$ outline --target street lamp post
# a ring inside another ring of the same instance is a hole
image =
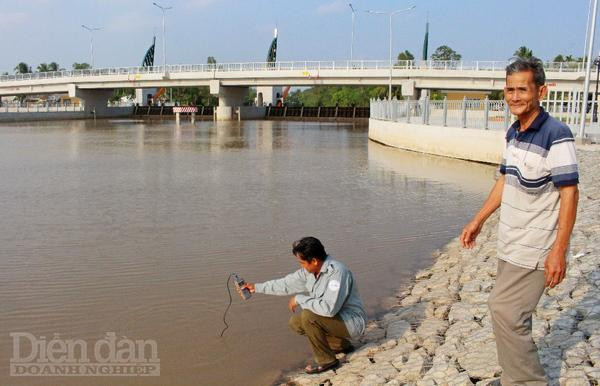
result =
[[[94,68],[94,59],[93,40],[93,32],[96,31],[101,30],[101,28],[97,28],[89,27],[85,25],[80,25],[89,32],[90,38],[90,48],[91,62],[90,64],[91,68]]]
[[[594,43],[595,28],[598,4],[598,0],[593,0],[593,6],[591,16],[591,20],[590,29],[588,33],[589,35],[587,39],[587,61],[585,71],[584,88],[583,101],[581,111],[581,119],[579,133],[579,138],[583,141],[585,134],[585,129],[587,109],[588,95],[589,90],[590,74],[592,61],[591,57]],[[586,59],[584,56],[584,60]]]
[[[355,19],[356,11],[353,7],[351,3],[348,4],[352,12],[352,23],[351,40],[350,59],[352,62],[353,58],[353,49],[354,43],[355,23]]]
[[[594,107],[593,110],[593,122],[598,122],[598,84],[600,76],[600,53],[596,59],[595,58],[594,64],[597,68],[597,75],[595,89],[594,98],[592,103]]]
[[[393,67],[392,60],[392,24],[393,16],[400,13],[409,11],[417,7],[414,5],[408,8],[389,12],[381,11],[374,11],[370,10],[364,11],[370,14],[381,15],[389,15],[389,75],[388,100],[391,100],[392,94],[392,71]]]
[[[166,62],[167,64],[166,56],[166,52],[165,21],[165,15],[166,11],[172,9],[172,7],[164,7],[160,5],[155,2],[152,4],[162,10],[162,26],[163,54],[163,72],[166,73]]]

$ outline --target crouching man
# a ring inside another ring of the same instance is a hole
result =
[[[339,362],[334,355],[341,352],[347,353],[353,350],[350,339],[359,337],[365,330],[366,314],[352,272],[343,264],[328,256],[321,242],[313,237],[305,237],[293,243],[292,252],[302,268],[282,278],[257,284],[248,283],[244,286],[252,292],[283,296],[292,294],[288,307],[293,314],[289,322],[291,329],[308,338],[313,352],[314,362],[306,367],[306,372],[310,374],[320,373],[338,366]],[[294,313],[298,307],[302,309],[300,313]]]

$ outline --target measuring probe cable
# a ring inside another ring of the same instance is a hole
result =
[[[223,337],[224,332],[229,328],[229,326],[226,320],[226,316],[232,304],[232,298],[229,284],[230,280],[233,275],[234,274],[230,274],[227,278],[226,285],[228,293],[229,298],[229,302],[227,306],[223,315],[223,322],[225,326],[221,332],[219,337]]]

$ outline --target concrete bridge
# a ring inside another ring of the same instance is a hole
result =
[[[421,90],[433,89],[454,90],[500,90],[504,87],[506,62],[492,61],[401,61],[390,67],[387,61],[356,60],[352,61],[305,61],[262,63],[253,62],[243,63],[175,65],[148,67],[124,67],[8,75],[0,75],[0,95],[67,93],[72,97],[78,97],[84,100],[86,110],[92,110],[101,116],[106,108],[106,102],[116,88],[192,87],[208,86],[212,94],[220,96],[217,110],[217,119],[230,119],[235,108],[242,105],[249,87],[344,85],[365,86],[388,85],[390,77],[393,85],[402,86],[402,94],[409,99],[417,99]],[[547,82],[551,91],[563,92],[582,91],[585,73],[583,63],[564,63],[545,63]]]

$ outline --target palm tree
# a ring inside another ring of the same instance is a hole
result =
[[[46,72],[50,71],[47,63],[40,63],[37,67],[37,72]]]
[[[30,66],[28,66],[28,64],[24,62],[21,62],[17,64],[17,65],[14,69],[15,72],[19,74],[31,73],[32,71]]]
[[[81,63],[76,62],[72,64],[72,68],[76,70],[90,69],[91,67],[89,64],[84,62],[82,63]]]
[[[50,71],[55,72],[60,70],[59,65],[59,64],[55,62],[52,62],[48,64],[48,71]]]
[[[414,60],[414,55],[410,52],[407,50],[404,51],[399,53],[397,57],[397,63],[407,61]]]
[[[514,52],[513,56],[515,56],[524,59],[528,59],[532,57],[533,55],[533,51],[525,46],[521,46]]]

